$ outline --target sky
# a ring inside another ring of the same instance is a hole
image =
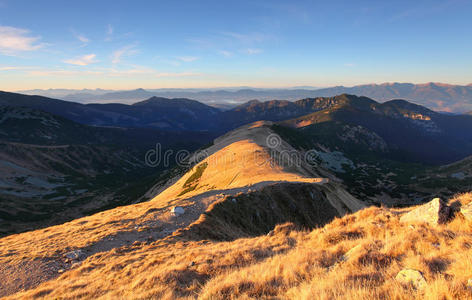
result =
[[[472,0],[410,1],[259,1],[255,0],[225,1],[119,1],[0,0],[0,89],[9,91],[40,88],[94,88],[117,89],[152,88],[199,88],[245,86],[278,88],[300,86],[320,87],[390,82],[441,82],[455,84],[472,84]]]

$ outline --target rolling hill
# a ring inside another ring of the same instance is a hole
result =
[[[179,130],[196,131],[204,131],[215,130],[216,124],[207,121],[214,119],[219,112],[219,110],[196,101],[187,99],[179,99],[151,98],[145,101],[139,102],[133,105],[117,104],[94,104],[86,105],[77,103],[37,96],[33,96],[4,92],[0,92],[0,105],[7,106],[16,106],[27,107],[51,113],[82,124],[97,126],[130,127],[139,127],[154,128],[175,131]]]

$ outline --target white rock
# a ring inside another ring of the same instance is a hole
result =
[[[397,275],[395,279],[399,282],[404,285],[412,285],[414,288],[419,289],[423,289],[426,287],[427,283],[421,272],[417,270],[411,269],[402,269]]]
[[[179,206],[176,206],[171,209],[171,213],[172,213],[176,216],[177,216],[181,215],[185,213],[185,209],[184,208]]]

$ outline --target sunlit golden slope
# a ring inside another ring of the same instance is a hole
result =
[[[191,169],[182,178],[172,181],[168,188],[149,202],[117,208],[60,225],[40,230],[10,236],[0,239],[0,296],[10,295],[24,289],[31,289],[42,283],[68,274],[80,265],[92,272],[105,256],[115,257],[115,254],[131,247],[138,249],[143,245],[154,243],[160,247],[179,247],[175,239],[191,240],[208,239],[232,239],[265,233],[278,223],[290,221],[305,227],[312,227],[324,224],[333,218],[362,208],[363,204],[348,193],[335,182],[317,174],[303,160],[300,164],[292,162],[293,157],[284,155],[285,150],[294,150],[287,143],[273,136],[268,124],[262,122],[240,128],[216,140],[213,146],[207,149],[209,156]],[[69,252],[79,250],[86,260],[75,264],[63,256]],[[132,280],[120,272],[112,282],[118,283],[114,288],[121,289],[121,280]],[[171,213],[171,207],[182,206],[186,211],[178,217]],[[268,145],[269,137],[275,138],[275,143]]]
[[[152,201],[167,201],[171,199],[186,198],[209,191],[235,189],[256,185],[261,186],[271,183],[284,182],[298,182],[326,184],[330,180],[317,173],[305,161],[303,155],[295,156],[299,152],[272,132],[269,127],[270,122],[256,122],[256,123],[244,126],[216,139],[214,145],[199,153],[204,159],[175,183],[157,196]],[[363,207],[360,202],[346,196],[346,205],[354,211]],[[197,179],[192,181],[192,176],[199,172],[199,167],[202,172]]]
[[[30,291],[13,295],[11,299],[22,298],[73,299],[78,298],[101,299],[173,299],[178,298],[197,299],[229,299],[233,298],[254,299],[268,298],[285,299],[472,299],[472,293],[467,285],[472,275],[472,224],[458,215],[452,222],[445,225],[431,225],[424,223],[400,223],[400,215],[411,209],[393,210],[381,208],[368,208],[351,215],[336,219],[324,227],[310,231],[296,230],[292,224],[280,225],[267,235],[251,238],[243,238],[228,242],[193,241],[176,237],[154,242],[141,243],[119,248],[89,258],[78,267]],[[419,290],[394,280],[399,271],[406,268],[417,270],[423,274],[426,285]],[[464,206],[472,200],[471,193],[458,198]]]

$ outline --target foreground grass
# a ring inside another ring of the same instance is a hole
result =
[[[472,299],[472,293],[466,285],[472,274],[472,225],[459,215],[449,224],[438,226],[423,224],[407,224],[399,222],[399,214],[406,210],[398,211],[381,208],[368,208],[351,215],[336,219],[324,227],[310,231],[296,230],[292,224],[279,225],[269,235],[227,242],[205,241],[192,242],[176,235],[169,239],[148,243],[139,243],[89,257],[80,267],[71,270],[56,279],[44,283],[35,289],[14,295],[11,298],[35,298],[42,297],[50,299],[105,298],[146,299],[152,298],[227,299],[235,298],[316,299],[419,299]],[[422,272],[428,284],[423,290],[417,290],[410,286],[403,286],[394,279],[402,268],[412,268]],[[472,201],[472,194],[466,194],[452,200],[465,204]],[[354,248],[348,257],[344,254]]]

